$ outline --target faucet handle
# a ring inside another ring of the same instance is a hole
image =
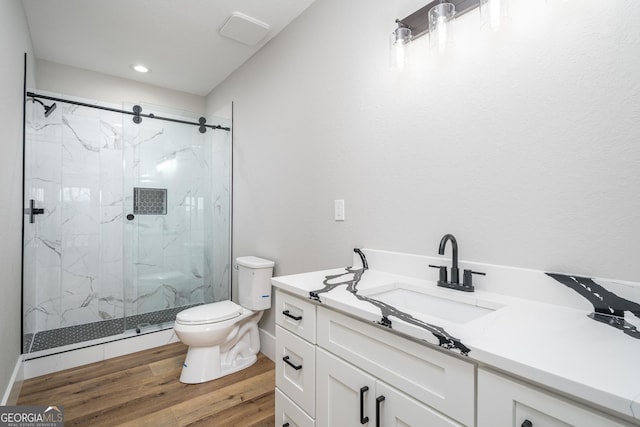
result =
[[[481,276],[486,276],[486,273],[482,272],[473,271],[469,269],[465,269],[463,272],[463,286],[468,288],[473,289],[472,278],[472,274],[483,275]]]
[[[447,282],[447,267],[445,266],[429,265],[430,268],[438,268],[439,270],[439,278],[438,282]]]

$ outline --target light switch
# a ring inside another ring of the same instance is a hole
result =
[[[334,217],[335,221],[344,221],[345,219],[345,209],[344,200],[342,199],[340,200],[335,200],[334,203]]]

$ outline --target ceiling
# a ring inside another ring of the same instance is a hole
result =
[[[207,94],[276,35],[310,5],[315,0],[23,0],[35,53],[37,58],[203,96]],[[251,46],[221,36],[218,31],[233,12],[239,12],[270,25],[270,30],[263,40]],[[130,67],[141,62],[152,70],[148,74],[139,74]]]

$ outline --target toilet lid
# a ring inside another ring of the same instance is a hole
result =
[[[219,322],[239,316],[242,311],[242,307],[229,300],[228,300],[202,305],[179,312],[176,317],[177,321],[183,324],[202,324]]]

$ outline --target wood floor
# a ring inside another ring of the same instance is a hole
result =
[[[244,370],[204,384],[186,385],[178,382],[187,347],[180,342],[169,345],[31,379],[24,382],[18,401],[18,405],[62,405],[64,409],[65,427],[76,426],[155,426],[245,426],[258,427],[275,426],[275,405],[274,401],[275,371],[273,362],[261,354],[253,366]]]

